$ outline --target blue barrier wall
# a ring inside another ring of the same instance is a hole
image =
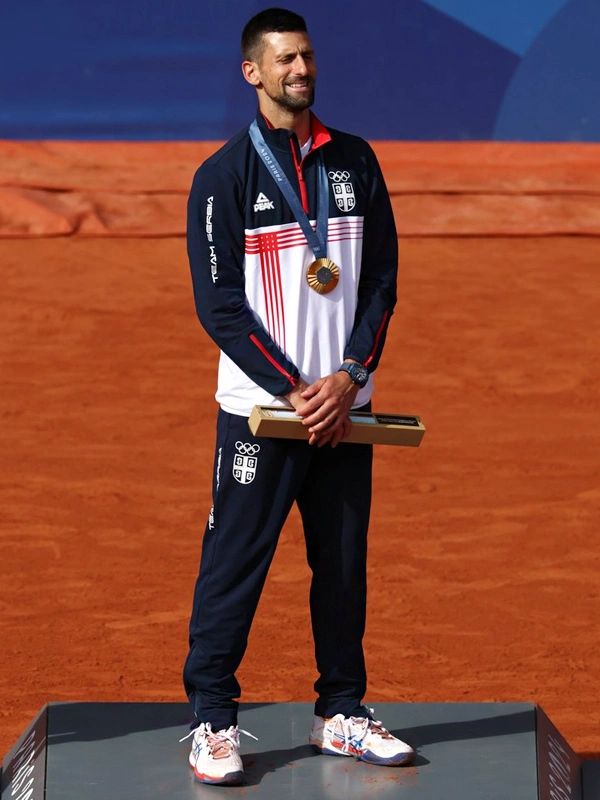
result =
[[[306,17],[316,49],[319,71],[316,111],[326,123],[374,139],[456,140],[476,139],[600,141],[600,46],[600,0],[306,0],[289,4]],[[129,139],[226,139],[248,122],[256,107],[253,92],[243,81],[239,69],[239,34],[246,20],[269,3],[240,0],[1,0],[0,7],[0,138]]]

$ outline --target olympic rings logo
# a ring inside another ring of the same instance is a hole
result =
[[[240,454],[253,456],[257,454],[260,450],[260,445],[256,444],[246,443],[240,442],[242,441],[237,441],[235,444],[236,449]]]
[[[342,171],[336,170],[338,171],[330,171],[328,174],[329,178],[335,182],[348,181],[350,177],[350,173],[347,171]]]

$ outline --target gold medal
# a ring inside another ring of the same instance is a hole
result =
[[[307,281],[310,287],[320,294],[326,294],[332,291],[338,284],[340,273],[339,267],[331,260],[327,258],[319,258],[310,264],[307,270]]]

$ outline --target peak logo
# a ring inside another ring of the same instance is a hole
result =
[[[264,193],[260,192],[258,195],[254,204],[254,211],[257,212],[259,211],[274,210],[274,203],[268,199]]]

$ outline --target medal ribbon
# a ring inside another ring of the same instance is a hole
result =
[[[309,245],[316,259],[327,257],[327,243],[329,204],[329,187],[326,169],[321,152],[319,152],[318,171],[318,207],[316,232],[312,226],[293,187],[270,148],[266,143],[255,119],[250,126],[249,133],[253,146],[267,168],[283,195],[302,230]]]

